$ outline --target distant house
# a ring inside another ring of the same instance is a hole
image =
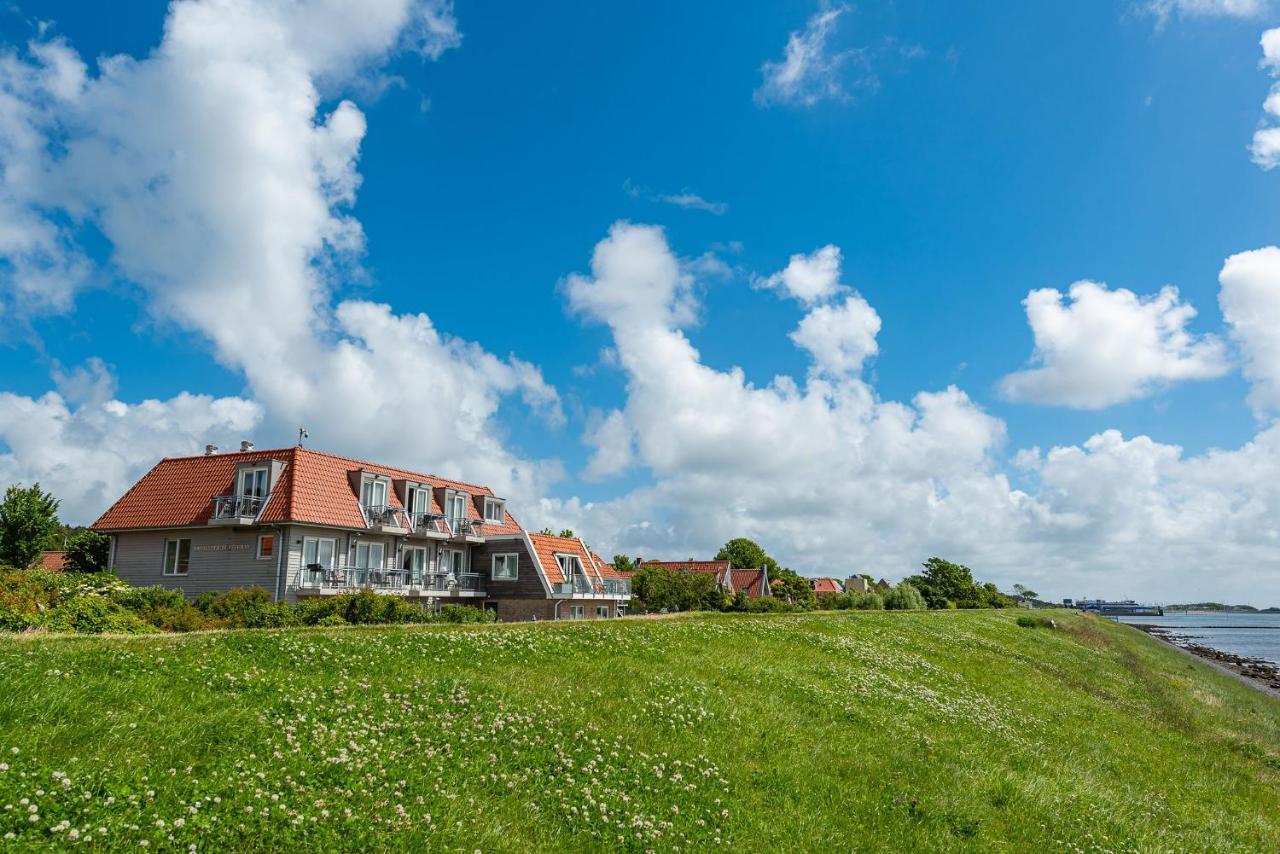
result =
[[[65,566],[67,555],[67,551],[53,550],[42,551],[39,562],[39,568],[47,571],[56,572],[62,572]]]
[[[110,537],[110,565],[132,585],[161,585],[191,595],[257,584],[287,602],[366,589],[398,596],[428,609],[458,602],[494,610],[502,620],[605,618],[618,615],[630,597],[630,579],[601,567],[580,539],[549,536],[525,530],[507,509],[507,502],[483,486],[298,447],[256,451],[247,441],[239,453],[219,453],[211,446],[205,455],[162,459],[91,526]]]
[[[770,594],[769,581],[766,568],[733,568],[730,560],[689,560],[687,561],[646,561],[642,566],[659,568],[674,572],[707,574],[715,577],[717,587],[726,594],[735,595],[742,591],[749,599]]]
[[[874,588],[876,592],[883,593],[890,591],[892,589],[892,585],[885,579],[882,578],[874,584]]]
[[[835,579],[826,577],[810,578],[810,584],[813,590],[816,595],[835,595],[840,594],[843,590],[841,583]]]
[[[844,586],[845,592],[864,594],[871,591],[871,584],[865,576],[855,575],[846,579]]]

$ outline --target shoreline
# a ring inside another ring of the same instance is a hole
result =
[[[1189,656],[1201,661],[1251,687],[1275,699],[1280,700],[1280,667],[1270,661],[1233,654],[1194,642],[1164,626],[1136,623],[1128,623],[1131,627],[1159,640]]]

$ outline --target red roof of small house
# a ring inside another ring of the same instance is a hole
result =
[[[599,577],[600,573],[593,562],[590,554],[579,538],[568,538],[529,532],[528,537],[533,547],[534,555],[550,583],[556,584],[566,581],[557,559],[557,555],[566,554],[577,556],[589,577]]]
[[[842,592],[842,588],[840,584],[837,580],[830,578],[815,578],[811,580],[814,592],[818,594],[838,594]]]
[[[625,578],[629,575],[618,571],[613,564],[606,562],[598,553],[592,552],[590,554],[596,565],[597,570],[602,578]]]
[[[56,572],[61,572],[64,568],[66,562],[67,552],[58,550],[50,550],[41,552],[40,561],[40,568],[47,571]]]
[[[482,498],[494,496],[489,488],[426,474],[298,447],[162,459],[91,526],[98,530],[116,530],[202,526],[210,520],[213,497],[234,493],[236,471],[239,463],[274,460],[283,463],[283,470],[257,520],[264,523],[297,522],[358,529],[365,527],[358,500],[349,478],[351,472],[361,470],[399,480],[407,480],[439,488],[453,488],[472,497],[466,504],[469,518],[483,522]],[[504,513],[503,524],[484,523],[480,530],[484,535],[516,534],[522,530],[510,513]],[[391,489],[388,500],[392,507],[404,508],[397,490]],[[442,512],[437,498],[433,493],[431,511]]]
[[[745,592],[748,597],[754,598],[766,595],[765,582],[765,571],[762,567],[753,569],[731,569],[731,582],[734,592]]]

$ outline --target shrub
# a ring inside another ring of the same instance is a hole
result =
[[[746,613],[778,613],[793,612],[801,609],[781,599],[771,596],[762,596],[746,600]]]
[[[329,613],[318,620],[314,625],[323,626],[337,626],[348,625],[347,621],[340,615],[336,613]]]
[[[493,623],[496,619],[496,614],[488,610],[468,605],[446,604],[439,609],[438,618],[441,622],[454,623]]]
[[[154,632],[155,628],[108,598],[96,595],[72,597],[44,615],[39,624],[53,631],[87,633],[123,633],[134,634]]]
[[[71,572],[90,573],[109,569],[110,542],[107,536],[92,530],[84,530],[72,535],[67,542],[65,570]]]
[[[884,595],[883,600],[883,607],[888,610],[923,610],[927,607],[925,599],[920,592],[910,583],[903,581]]]
[[[1016,617],[1016,624],[1021,627],[1026,628],[1056,628],[1056,621],[1045,617],[1026,614]]]
[[[855,610],[884,610],[886,607],[885,599],[879,593],[873,592],[849,594],[850,603],[849,607]]]

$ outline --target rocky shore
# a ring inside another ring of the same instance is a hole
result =
[[[1274,694],[1280,693],[1280,668],[1269,661],[1232,654],[1196,643],[1194,639],[1172,632],[1166,627],[1143,624],[1130,624],[1134,627],[1187,652],[1212,663]]]

